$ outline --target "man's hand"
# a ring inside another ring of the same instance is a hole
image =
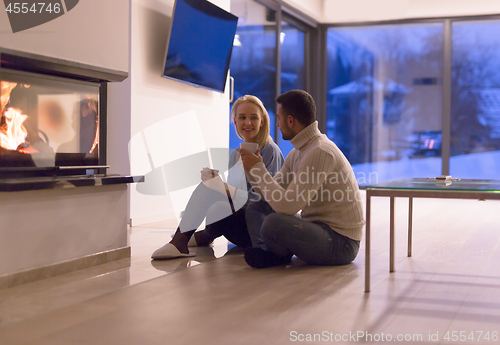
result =
[[[263,162],[263,160],[260,154],[260,150],[257,150],[254,154],[247,150],[240,148],[239,151],[240,154],[242,159],[243,165],[245,171],[248,172],[252,169],[254,165],[258,164],[259,162]]]

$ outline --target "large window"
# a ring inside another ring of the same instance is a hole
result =
[[[500,21],[482,21],[454,22],[452,28],[451,95],[451,113],[450,174],[457,177],[466,178],[479,178],[496,179],[500,178],[500,36],[496,33],[500,32]]]
[[[352,165],[360,185],[417,176],[438,176],[441,172],[442,106],[443,40],[443,24],[422,24],[418,25],[393,25],[341,28],[330,28],[327,33],[327,94],[326,133],[344,153]]]
[[[479,20],[449,19],[420,23],[372,25],[368,26],[330,27],[327,32],[327,81],[326,134],[340,147],[352,164],[360,185],[387,181],[408,177],[433,177],[443,174],[449,174],[457,178],[495,179],[500,178],[500,75],[500,35],[493,34],[500,31],[500,20],[484,17]]]

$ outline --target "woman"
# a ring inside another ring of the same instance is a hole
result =
[[[252,190],[244,172],[238,150],[234,150],[230,157],[227,184],[222,181],[215,171],[204,169],[202,173],[202,181],[194,191],[187,205],[182,219],[171,241],[151,254],[153,259],[169,259],[196,255],[189,253],[188,246],[207,246],[217,237],[224,236],[231,242],[241,247],[246,248],[252,245],[246,226],[245,217],[245,211],[248,201],[258,197]],[[236,100],[230,113],[238,136],[246,143],[256,143],[261,156],[268,171],[273,175],[280,170],[284,162],[283,156],[279,148],[270,136],[269,116],[262,102],[256,96],[246,95]],[[206,216],[206,226],[204,230],[195,232]]]

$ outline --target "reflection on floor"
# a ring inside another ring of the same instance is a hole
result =
[[[498,342],[500,327],[500,230],[500,201],[414,199],[414,223],[413,258],[406,258],[407,199],[396,199],[396,273],[388,273],[388,246],[389,202],[387,198],[373,198],[372,203],[372,293],[364,294],[364,245],[353,264],[337,267],[311,267],[295,257],[290,265],[261,270],[252,269],[247,266],[238,247],[228,251],[226,242],[219,240],[211,248],[191,248],[198,253],[196,257],[165,261],[150,261],[150,254],[167,241],[173,231],[156,224],[131,229],[132,258],[13,288],[0,291],[0,344],[72,344],[286,344],[293,342],[324,343],[385,343],[389,342],[447,344],[482,344]]]

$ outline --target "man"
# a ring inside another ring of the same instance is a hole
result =
[[[248,151],[240,149],[244,168],[254,188],[261,196],[261,200],[249,204],[246,211],[247,226],[252,242],[252,247],[245,250],[244,258],[251,267],[264,268],[288,263],[293,255],[311,264],[318,265],[341,265],[351,263],[358,253],[364,222],[364,214],[358,187],[353,170],[345,156],[335,144],[319,131],[316,119],[316,107],[313,99],[307,92],[300,90],[292,90],[277,97],[277,124],[284,140],[290,140],[294,148],[287,157],[283,166],[273,179],[264,166],[259,153],[253,154]]]

